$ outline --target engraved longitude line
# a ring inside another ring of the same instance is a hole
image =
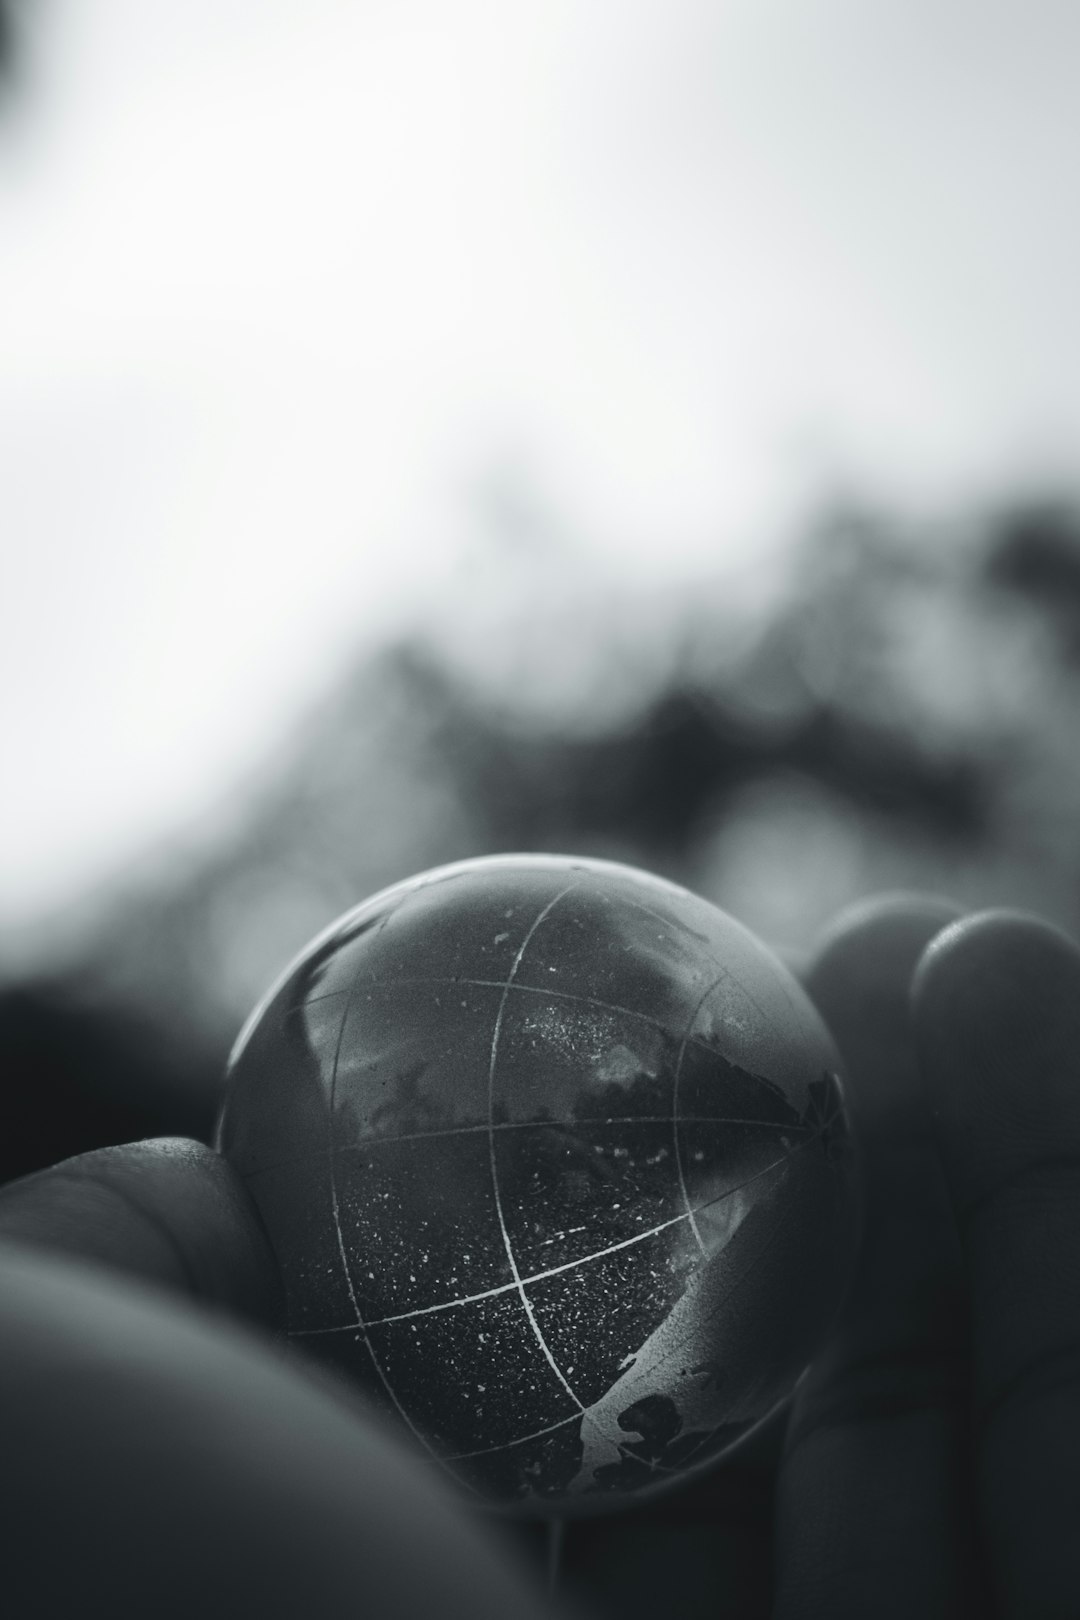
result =
[[[525,1312],[541,1350],[564,1390],[578,1408],[584,1421],[588,1422],[610,1441],[616,1438],[607,1434],[570,1385],[558,1364],[541,1330],[525,1290],[509,1236],[498,1182],[494,1123],[495,1076],[499,1043],[504,1013],[516,973],[535,934],[560,901],[568,894],[582,885],[580,879],[568,885],[543,907],[525,936],[509,971],[499,1004],[494,1025],[489,1066],[488,1106],[489,1126],[489,1157],[496,1208],[508,1261]]]
[[[730,1407],[720,1423],[711,1428],[695,1447],[680,1462],[677,1468],[673,1469],[657,1461],[639,1457],[631,1448],[631,1454],[648,1467],[651,1472],[658,1474],[684,1474],[691,1459],[698,1456],[707,1449],[708,1445],[727,1421],[731,1409]],[[782,1217],[764,1245],[757,1253],[746,1267],[725,1291],[721,1299],[716,1303],[718,1307],[728,1301],[759,1262],[764,1254],[771,1248],[792,1216],[790,1209]],[[578,1420],[576,1415],[524,1436],[520,1436],[508,1442],[473,1453],[458,1454],[453,1458],[441,1459],[445,1464],[451,1461],[464,1459],[476,1455],[488,1454],[497,1451],[507,1450]],[[723,1194],[698,1206],[698,1212],[711,1206],[734,1192],[784,1163],[786,1159],[780,1159],[766,1166],[738,1188],[729,1189]],[[747,1438],[765,1423],[768,1417],[784,1403],[782,1398],[773,1408],[754,1424],[741,1439]],[[822,1135],[829,1126],[831,1119],[808,1141],[800,1144],[793,1152],[798,1152],[809,1146]],[[597,1254],[555,1269],[563,1271],[585,1264],[591,1259],[598,1258]],[[578,1401],[582,1417],[595,1424],[596,1419],[591,1416],[594,1407],[585,1407]],[[620,1449],[626,1449],[626,1437],[612,1437]],[[448,1302],[444,1306],[430,1307],[426,1310],[446,1308],[457,1303],[469,1303],[469,1300]],[[499,1293],[511,1290],[515,1285],[511,1284],[492,1291]],[[524,1284],[539,1280],[535,1276],[523,1279]],[[343,1329],[329,1329],[322,1332],[346,1331]],[[674,1217],[675,1221],[686,1219],[685,1215]],[[570,1391],[573,1398],[577,1400],[576,1396]],[[601,1401],[606,1397],[602,1396],[598,1399]],[[636,1242],[636,1238],[628,1242]],[[415,1314],[425,1314],[423,1311]],[[628,1246],[624,1244],[617,1247]]]
[[[527,932],[505,983],[501,987],[502,992],[494,1026],[489,1071],[489,1111],[488,1130],[493,1189],[496,1207],[508,1260],[514,1279],[512,1284],[488,1292],[499,1293],[515,1288],[519,1291],[524,1308],[540,1347],[560,1382],[586,1421],[594,1421],[591,1408],[585,1407],[568,1383],[557,1364],[541,1332],[524,1289],[524,1283],[535,1279],[522,1279],[511,1245],[505,1219],[498,1182],[495,1152],[494,1080],[501,1027],[509,994],[512,988],[526,989],[533,987],[515,986],[513,982],[531,940],[548,915],[565,895],[581,885],[573,883],[556,895],[543,909]],[[345,1252],[333,1165],[333,1145],[331,1140],[328,1146],[331,1191],[335,1226],[345,1279],[356,1318],[356,1326],[360,1329],[379,1376],[395,1406],[408,1426],[433,1457],[445,1467],[450,1459],[441,1458],[418,1432],[401,1405],[374,1352],[355,1294]],[[677,1110],[673,1102],[673,1118],[676,1130],[675,1147],[686,1208],[685,1216],[674,1217],[675,1221],[688,1218],[703,1252],[705,1251],[694,1217],[695,1212],[690,1205],[683,1175],[677,1133]],[[330,1087],[330,1123],[332,1131],[333,1107],[340,1053],[352,992],[350,992],[339,1032]],[[578,1419],[571,1417],[528,1436],[524,1436],[495,1448],[484,1449],[504,1449],[510,1446],[524,1443],[529,1439],[555,1430]],[[681,1044],[676,1075],[676,1087],[693,1023],[693,1018]],[[705,993],[695,1010],[694,1018],[707,997],[723,979],[722,974]],[[553,1270],[567,1270],[599,1256],[594,1255]],[[763,1174],[783,1163],[785,1159],[779,1159],[756,1174]],[[634,1238],[614,1247],[623,1247],[651,1234],[636,1234]],[[423,1311],[403,1315],[422,1314],[441,1307],[430,1307]],[[800,1148],[807,1146],[819,1133],[815,1133],[808,1141],[800,1144]],[[445,1308],[466,1301],[445,1302]],[[669,1472],[661,1465],[651,1465],[661,1472]],[[727,1196],[736,1189],[729,1189],[719,1197]],[[700,1443],[706,1446],[710,1436]],[[473,1454],[467,1453],[458,1455],[462,1458]],[[592,1000],[592,998],[567,998],[571,999]],[[544,1276],[552,1273],[543,1273],[536,1276]],[[354,981],[353,991],[358,987]],[[697,1455],[698,1448],[691,1455]],[[397,1320],[397,1318],[379,1320]]]
[[[751,1176],[687,1211],[612,1245],[552,1268],[520,1278],[520,1286],[524,1287],[581,1267],[616,1252],[635,1246],[660,1232],[712,1208],[786,1163],[797,1153],[812,1145],[832,1121],[788,1153],[762,1167]],[[380,1326],[456,1308],[513,1291],[519,1287],[517,1280],[466,1296],[459,1296],[424,1307],[368,1321],[368,1327]],[[294,1330],[291,1337],[319,1336],[353,1331],[354,1323],[334,1327]]]
[[[708,1251],[699,1228],[691,1205],[686,1181],[679,1136],[678,1093],[686,1051],[694,1026],[703,1006],[727,975],[722,971],[702,994],[694,1008],[686,1027],[678,1055],[674,1076],[672,1096],[672,1128],[676,1169],[682,1197],[694,1236],[703,1255],[708,1256]]]
[[[530,943],[540,927],[561,900],[581,884],[577,881],[563,888],[542,909],[524,936],[509,972],[495,1018],[489,1064],[488,1090],[489,1158],[496,1211],[511,1273],[532,1330],[545,1357],[561,1385],[581,1412],[585,1412],[584,1404],[572,1389],[557,1363],[540,1329],[531,1304],[527,1297],[509,1236],[498,1182],[494,1123],[495,1077],[499,1043],[505,1010],[513,981]]]
[[[342,1013],[342,1019],[335,1048],[328,1099],[328,1142],[327,1153],[332,1212],[339,1254],[348,1294],[356,1318],[355,1325],[359,1330],[379,1379],[399,1414],[422,1447],[448,1472],[456,1479],[457,1475],[447,1467],[433,1447],[416,1426],[400,1401],[374,1349],[356,1294],[347,1257],[341,1223],[339,1201],[334,1167],[333,1126],[337,1078],[344,1034],[352,1002],[351,992]]]
[[[680,1462],[678,1468],[672,1469],[658,1462],[643,1458],[631,1450],[636,1460],[646,1464],[653,1472],[683,1474],[690,1460],[700,1454],[729,1419],[732,1405],[718,1424],[714,1425]],[[757,1255],[732,1283],[717,1303],[718,1307],[726,1303],[772,1245],[791,1217],[789,1210]],[[484,1448],[482,1452],[460,1454],[446,1461],[452,1461],[500,1450],[508,1450],[576,1421],[576,1416],[494,1447]],[[763,1424],[786,1400],[785,1395],[764,1416],[756,1421],[742,1438],[747,1438]],[[661,1358],[660,1366],[673,1355],[683,1353],[683,1347],[675,1346],[668,1356]],[[605,1395],[598,1398],[597,1404],[604,1399]],[[621,1444],[627,1445],[625,1438]]]

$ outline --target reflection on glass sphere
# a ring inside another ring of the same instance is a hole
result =
[[[283,1269],[293,1342],[349,1375],[454,1478],[486,1499],[535,1513],[609,1507],[666,1487],[718,1458],[789,1394],[841,1297],[853,1233],[853,1179],[836,1050],[807,997],[771,953],[730,917],[679,887],[625,866],[566,857],[520,856],[469,861],[403,882],[348,913],[295,962],[251,1018],[232,1058],[219,1142],[257,1199]]]

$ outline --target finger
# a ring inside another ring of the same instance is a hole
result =
[[[179,1291],[206,1304],[222,1305],[264,1325],[279,1326],[283,1319],[280,1279],[260,1218],[242,1181],[222,1157],[201,1143],[181,1138],[162,1138],[84,1153],[0,1189],[0,1239],[28,1243],[108,1266]]]
[[[937,1121],[944,1163],[957,1214],[970,1290],[980,1496],[985,1539],[1002,1613],[1030,1618],[1080,1614],[1080,1543],[1076,1531],[1080,1489],[1080,950],[1057,929],[1018,914],[990,913],[967,920],[934,943],[916,977],[915,1016],[927,1079],[937,1100]]]
[[[106,1615],[131,1620],[151,1614],[162,1620],[225,1620],[253,1614],[264,1620],[347,1620],[360,1613],[372,1620],[538,1618],[541,1608],[526,1584],[422,1464],[393,1444],[368,1418],[286,1367],[253,1338],[120,1279],[15,1245],[0,1245],[0,1448],[0,1518],[4,1526],[3,1611],[13,1616]]]
[[[921,896],[891,896],[857,909],[832,932],[808,970],[806,984],[836,1038],[848,1072],[848,1100],[861,1153],[864,1188],[862,1244],[849,1296],[825,1353],[812,1367],[796,1402],[777,1484],[777,1613],[783,1617],[946,1616],[969,1612],[973,1557],[966,1496],[964,1327],[959,1301],[959,1245],[920,1087],[909,1007],[911,976],[927,942],[956,917],[955,907]]]

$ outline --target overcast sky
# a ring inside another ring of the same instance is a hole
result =
[[[476,492],[507,467],[532,484],[582,544],[646,575],[738,554],[780,531],[815,490],[837,477],[918,504],[981,498],[1019,478],[1071,476],[1080,422],[1074,307],[1080,272],[1075,169],[1080,140],[1080,9],[1068,0],[484,0],[192,0],[173,8],[132,0],[47,0],[24,52],[22,88],[0,131],[0,667],[5,778],[0,903],[10,927],[90,883],[224,793],[337,666],[346,645],[449,577],[486,520]]]

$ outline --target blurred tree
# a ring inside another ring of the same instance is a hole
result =
[[[1080,623],[1080,517],[1066,501],[965,525],[909,525],[850,505],[825,511],[796,547],[788,579],[766,613],[750,614],[720,577],[659,602],[655,592],[618,590],[608,575],[567,572],[570,560],[537,545],[486,561],[488,573],[379,653],[368,654],[300,729],[204,848],[131,877],[127,891],[71,929],[63,986],[16,1001],[0,1046],[27,1082],[73,1099],[84,1085],[100,1093],[103,1115],[93,1128],[72,1099],[63,1106],[86,1133],[121,1130],[110,1076],[141,1074],[141,1105],[160,1129],[209,1129],[214,1083],[232,1037],[257,994],[317,929],[379,887],[428,866],[485,852],[544,848],[631,860],[697,888],[779,943],[799,944],[837,908],[872,890],[909,885],[940,890],[967,905],[1024,904],[1075,928],[1080,920],[1080,755],[1076,624]]]
[[[23,10],[22,0],[0,0],[0,90],[5,89],[17,65],[19,13]]]
[[[1080,660],[1080,509],[1063,497],[1033,501],[1007,509],[992,525],[986,570],[989,580],[1023,596],[1054,626],[1071,661]]]
[[[180,1063],[170,1062],[158,1030],[146,1026],[127,1008],[95,1009],[79,1003],[70,984],[38,985],[0,992],[0,1182],[32,1172],[70,1155],[96,1147],[172,1132],[205,1137],[213,1126],[217,1074],[213,1068],[201,1074],[189,1047],[182,1052]]]

